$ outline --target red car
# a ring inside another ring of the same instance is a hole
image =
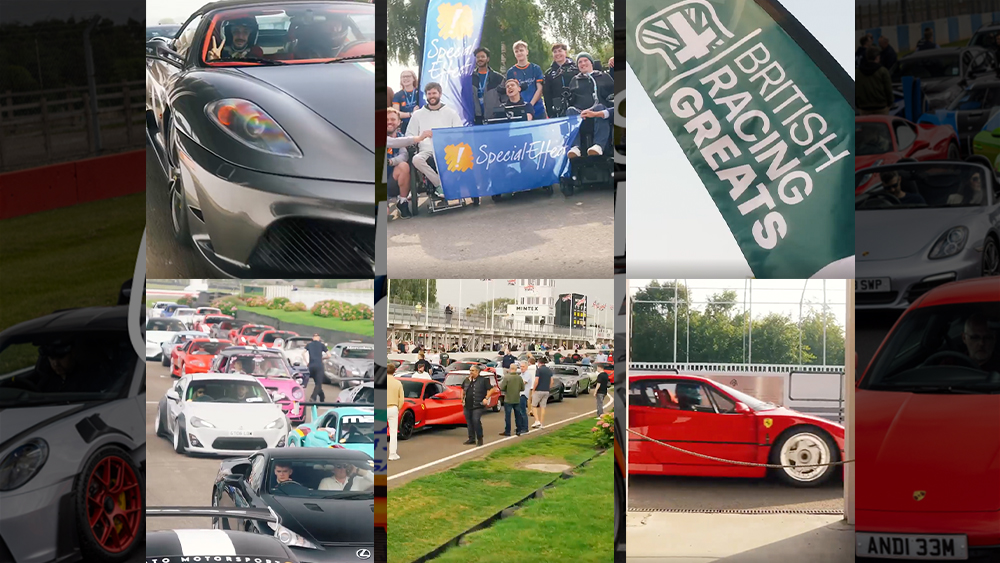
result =
[[[902,118],[878,115],[876,116],[856,116],[856,171],[874,166],[894,164],[901,161],[960,160],[959,140],[955,131],[949,126],[939,126],[926,123],[916,124]],[[878,182],[869,175],[863,176],[856,186],[856,196],[862,193]]]
[[[610,384],[614,384],[615,379],[614,372],[614,362],[597,362],[593,364],[596,369],[601,370],[608,374]]]
[[[238,345],[252,345],[258,335],[266,331],[274,330],[274,327],[266,325],[247,324],[230,331],[230,341]]]
[[[254,345],[270,348],[274,347],[274,341],[279,338],[286,341],[290,338],[299,336],[297,332],[287,331],[270,330],[259,333],[252,343]]]
[[[856,387],[856,500],[856,555],[864,557],[895,557],[901,554],[926,554],[928,559],[968,559],[1000,561],[1000,342],[1000,279],[992,277],[945,284],[925,293],[909,306],[883,341]]]
[[[404,403],[399,412],[398,439],[403,440],[409,439],[415,431],[428,426],[443,425],[466,425],[463,407],[461,387],[450,387],[436,381],[403,377],[397,380],[402,384],[404,393]]]
[[[222,314],[210,314],[205,317],[203,321],[199,325],[199,329],[213,335],[215,327],[224,321],[234,319],[231,316]]]
[[[629,428],[649,438],[672,444],[693,452],[734,461],[788,465],[812,465],[836,462],[843,458],[845,427],[824,419],[807,415],[762,401],[704,377],[669,374],[629,376]],[[630,474],[677,475],[721,477],[766,477],[767,468],[731,464],[696,457],[630,434],[628,438],[628,465]],[[840,471],[838,466],[780,469],[775,474],[786,484],[801,487],[819,486]]]
[[[179,378],[191,373],[207,373],[215,356],[231,345],[231,341],[206,338],[197,338],[187,342],[175,349],[171,357],[171,376]]]

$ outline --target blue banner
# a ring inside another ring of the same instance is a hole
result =
[[[429,82],[436,82],[442,85],[441,101],[455,109],[467,125],[473,122],[474,113],[472,85],[469,79],[475,68],[475,52],[481,39],[486,0],[464,0],[456,1],[430,0],[428,7],[423,59],[420,71],[422,92]]]
[[[446,198],[451,199],[488,196],[527,190],[557,184],[569,167],[567,153],[578,134],[581,121],[579,115],[545,120],[507,123],[463,128],[435,129],[433,133],[435,160]]]

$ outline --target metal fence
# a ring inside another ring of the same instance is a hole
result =
[[[649,336],[636,333],[644,328],[636,325],[637,312],[641,308],[652,310],[666,321],[668,332],[654,335],[656,341],[666,343],[670,349],[653,358],[643,358],[643,364],[712,364],[727,362],[719,357],[704,357],[710,354],[696,346],[692,351],[692,340],[697,341],[701,335],[692,331],[691,317],[694,312],[707,317],[709,309],[731,309],[736,325],[731,324],[724,337],[727,342],[713,342],[715,348],[729,348],[733,338],[740,338],[735,342],[742,347],[742,362],[738,364],[748,369],[754,361],[754,323],[761,320],[761,314],[778,313],[786,316],[798,330],[797,349],[792,345],[790,349],[798,361],[789,361],[786,366],[794,364],[824,366],[834,363],[840,369],[845,342],[843,336],[844,326],[826,321],[833,308],[846,308],[846,297],[842,300],[833,297],[845,293],[846,280],[801,280],[801,289],[771,287],[776,280],[761,280],[747,279],[722,287],[697,286],[700,280],[672,280],[661,285],[660,290],[666,294],[667,299],[656,300],[638,299],[636,293],[648,288],[645,284],[638,284],[629,286],[629,303],[632,310],[629,344],[633,366],[637,364],[636,341],[644,336],[647,343]],[[822,338],[819,349],[809,351],[816,356],[816,364],[805,363],[803,320],[816,313],[821,320]],[[692,292],[712,292],[712,296],[727,291],[735,291],[739,297],[731,301],[691,298]],[[830,344],[839,343],[835,354],[828,354],[828,330],[831,335]],[[783,298],[772,297],[775,291],[781,291]]]
[[[96,86],[96,107],[87,87],[83,86],[15,93],[10,90],[0,94],[0,171],[17,170],[144,147],[145,84],[142,80]]]
[[[388,309],[388,324],[405,325],[438,328],[449,328],[459,330],[486,330],[514,332],[532,338],[543,338],[547,336],[577,338],[597,337],[603,339],[611,339],[612,330],[597,327],[575,328],[560,326],[530,324],[497,317],[492,325],[488,316],[472,312],[455,310],[450,316],[441,308],[427,308],[420,306],[390,303]]]
[[[856,29],[864,29],[889,25],[916,23],[966,14],[991,12],[1000,10],[1000,0],[867,0],[855,4]]]

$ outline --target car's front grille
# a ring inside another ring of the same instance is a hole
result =
[[[912,303],[921,296],[936,287],[952,281],[952,279],[943,279],[943,280],[928,282],[923,282],[917,283],[910,287],[906,294],[906,298],[909,303]]]
[[[260,438],[223,437],[215,439],[212,445],[213,449],[228,450],[257,450],[268,448],[266,441]]]
[[[898,291],[892,291],[888,292],[864,293],[857,293],[855,297],[857,305],[872,305],[889,304],[894,303],[898,295]]]
[[[250,269],[285,273],[291,275],[372,275],[375,256],[375,228],[349,226],[325,220],[292,218],[278,221],[265,232],[249,260]]]

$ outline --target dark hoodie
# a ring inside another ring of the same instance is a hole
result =
[[[858,68],[856,87],[856,105],[859,110],[874,111],[891,107],[895,103],[889,71],[879,63],[874,61],[863,60]]]
[[[566,104],[561,102],[558,109],[555,102],[562,99],[562,94],[565,89],[569,88],[571,81],[579,72],[578,68],[568,56],[565,62],[561,67],[554,61],[548,70],[544,73],[543,90],[543,97],[546,108],[547,116],[552,117],[562,116],[565,112]]]

